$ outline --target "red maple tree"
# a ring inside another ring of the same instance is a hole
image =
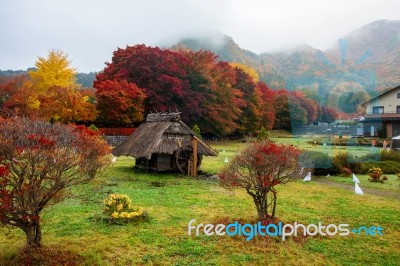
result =
[[[97,109],[99,110],[100,121],[106,121],[108,125],[129,125],[133,123],[143,121],[144,105],[145,94],[143,90],[138,87],[135,83],[130,83],[125,80],[105,80],[96,82]]]
[[[96,132],[81,126],[54,124],[22,118],[12,118],[0,122],[0,224],[19,227],[25,232],[28,246],[40,246],[42,238],[40,212],[51,203],[57,203],[63,198],[65,190],[74,185],[86,182],[95,177],[96,173],[110,162],[109,154],[110,148],[102,138]]]
[[[277,201],[277,195],[276,186],[280,184],[284,184],[300,176],[302,166],[299,160],[300,151],[292,146],[277,145],[270,142],[256,142],[248,146],[232,159],[228,165],[224,168],[220,174],[221,185],[230,188],[243,188],[253,199],[260,219],[263,220],[271,217],[274,219]],[[267,199],[270,194],[271,200]]]

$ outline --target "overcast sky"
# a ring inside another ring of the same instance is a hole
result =
[[[38,56],[46,56],[49,49],[60,49],[68,54],[73,66],[80,72],[98,71],[104,69],[104,63],[111,60],[112,52],[117,48],[142,43],[153,46],[160,45],[184,35],[194,35],[206,32],[220,32],[231,36],[241,47],[258,53],[283,49],[305,43],[323,50],[335,44],[337,40],[358,27],[376,20],[384,19],[399,20],[400,0],[239,0],[82,0],[0,0],[0,69],[24,69],[33,66]]]

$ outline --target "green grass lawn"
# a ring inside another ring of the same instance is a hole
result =
[[[308,142],[312,142],[316,139],[308,138],[272,138],[272,140],[279,144],[291,144],[297,146],[299,149],[316,151],[324,153],[329,155],[334,156],[339,153],[343,152],[347,152],[356,156],[359,157],[363,156],[371,152],[371,148],[366,146],[334,146],[326,145],[328,146],[318,145],[314,145]],[[325,139],[325,142],[328,143],[330,139]],[[351,141],[351,139],[347,139],[347,141]]]
[[[259,237],[247,242],[244,237],[214,236],[187,236],[188,221],[195,219],[197,223],[208,223],[217,224],[223,221],[233,222],[237,220],[244,222],[253,222],[257,219],[255,209],[250,197],[243,191],[228,191],[220,187],[218,182],[191,178],[171,173],[161,174],[140,172],[133,169],[134,161],[127,157],[120,157],[107,171],[89,184],[82,185],[74,189],[74,195],[61,203],[45,209],[42,214],[44,243],[49,250],[68,251],[64,256],[74,258],[76,264],[97,265],[142,265],[146,264],[161,265],[279,265],[295,264],[300,265],[397,265],[400,260],[400,204],[396,199],[370,195],[357,195],[350,191],[322,183],[297,181],[284,185],[278,186],[278,200],[277,217],[286,223],[313,223],[334,224],[347,223],[351,227],[379,225],[384,229],[384,236],[348,236],[293,238],[283,241],[276,237]],[[123,225],[110,225],[92,218],[102,213],[102,200],[110,193],[127,194],[136,205],[143,206],[148,214],[148,221]],[[5,234],[0,233],[0,265],[9,264],[16,261],[25,242],[25,237],[20,229],[13,229]],[[204,171],[216,173],[224,164],[225,158],[231,159],[244,144],[239,143],[222,142],[210,144],[221,152],[218,157],[205,158],[202,165]],[[398,187],[394,177],[389,179],[388,184],[371,184],[366,181],[367,176],[359,176],[362,185],[395,191]],[[336,182],[344,182],[351,183],[349,178],[331,177]],[[295,144],[297,139],[286,139],[285,142]],[[155,181],[162,186],[153,186]],[[308,146],[300,141],[298,145]]]
[[[356,175],[360,182],[359,186],[363,187],[370,188],[387,191],[398,192],[400,193],[399,178],[395,175],[386,175],[388,179],[388,180],[383,183],[379,183],[371,182],[367,179],[371,178],[367,175]],[[325,179],[339,183],[353,185],[352,176],[340,177],[332,176]]]

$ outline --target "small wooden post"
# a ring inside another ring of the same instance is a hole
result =
[[[197,164],[198,160],[197,156],[198,148],[198,141],[196,137],[194,136],[192,136],[192,141],[193,157],[193,167],[192,176],[197,176]]]
[[[188,162],[188,174],[187,172],[188,176],[190,176],[192,175],[192,161],[189,157]]]

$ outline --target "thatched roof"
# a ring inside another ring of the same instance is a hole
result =
[[[116,156],[131,156],[137,158],[143,157],[149,159],[151,158],[152,153],[161,153],[172,154],[181,147],[186,146],[191,144],[191,138],[196,134],[182,121],[179,113],[167,113],[165,114],[150,114],[148,115],[145,123],[138,127],[135,131],[127,140],[116,147],[112,153]],[[219,154],[205,143],[198,139],[198,153],[202,155],[211,156],[216,156]]]

